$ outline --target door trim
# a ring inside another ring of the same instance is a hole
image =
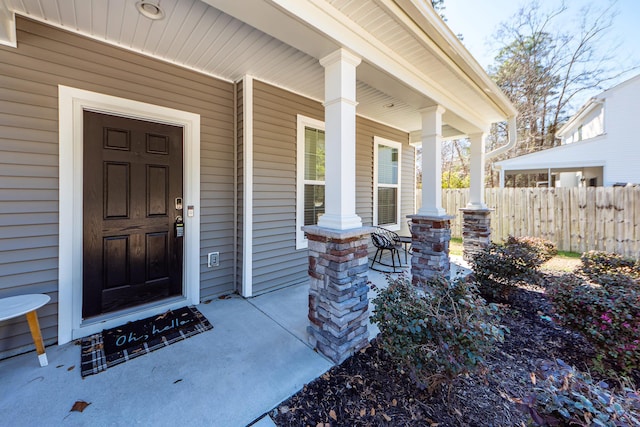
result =
[[[188,304],[193,305],[200,303],[200,115],[179,110],[59,85],[59,217],[58,296],[58,345],[128,322],[137,320]],[[82,289],[83,171],[83,114],[85,110],[168,124],[183,127],[183,162],[184,208],[194,206],[194,216],[183,215],[185,223],[185,237],[183,271],[183,291],[182,296],[155,303],[117,312],[84,322],[82,318]]]

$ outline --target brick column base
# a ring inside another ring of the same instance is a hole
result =
[[[451,236],[450,221],[453,217],[449,216],[434,217],[419,215],[410,215],[411,222],[412,244],[412,259],[411,264],[412,284],[419,285],[421,281],[430,279],[437,276],[450,277],[449,245]]]
[[[459,210],[463,212],[463,257],[465,261],[470,262],[473,256],[486,248],[491,242],[491,221],[490,217],[491,209],[466,209],[464,208]]]
[[[321,353],[336,363],[340,363],[354,353],[368,344],[368,277],[368,245],[369,235],[372,230],[368,227],[342,231],[313,226],[307,226],[302,228],[306,233],[309,244],[309,271],[310,281],[308,317],[311,323],[308,328],[310,344]]]

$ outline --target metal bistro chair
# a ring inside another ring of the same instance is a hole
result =
[[[373,270],[387,273],[390,271],[374,268],[376,263],[382,266],[393,268],[393,273],[398,273],[397,268],[401,268],[401,264],[399,252],[402,248],[402,244],[397,233],[377,226],[376,229],[371,235],[372,242],[377,249],[370,267]],[[390,265],[382,262],[382,257],[386,249],[390,252],[392,264]],[[395,262],[396,258],[398,262],[397,267]]]

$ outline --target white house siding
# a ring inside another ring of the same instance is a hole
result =
[[[565,131],[572,140],[580,125],[587,134],[596,133],[595,137],[585,138],[583,133],[583,140],[566,144],[553,148],[496,163],[506,172],[534,170],[544,171],[548,169],[581,171],[586,178],[599,177],[597,185],[611,186],[616,183],[640,183],[640,170],[637,166],[640,162],[640,138],[637,131],[638,113],[640,109],[640,74],[598,95],[595,100],[603,102],[603,106],[595,109]],[[599,131],[600,122],[603,122],[604,133]]]
[[[58,240],[67,238],[58,234],[58,84],[201,114],[201,295],[202,299],[233,291],[233,214],[234,206],[233,171],[233,84],[225,82],[18,17],[18,49],[0,46],[0,64],[2,76],[0,80],[0,297],[29,293],[47,293],[52,301],[38,311],[44,339],[48,343],[55,342],[57,337],[58,282]],[[33,344],[24,318],[0,322],[0,356],[12,354],[22,347]],[[221,252],[221,267],[208,270],[204,254],[213,250]]]
[[[618,182],[627,182],[640,183],[640,135],[637,127],[640,116],[640,75],[625,82],[602,94],[605,99],[605,126],[606,143],[601,148],[600,154],[606,158],[606,166],[604,172],[604,185],[608,186]]]
[[[254,165],[253,174],[253,273],[252,282],[254,295],[308,280],[307,270],[308,256],[307,249],[296,250],[296,173],[297,115],[300,114],[320,121],[324,121],[324,109],[321,103],[254,79],[253,108],[254,125],[253,148]],[[361,117],[356,118],[356,212],[362,219],[364,225],[371,225],[373,218],[373,136],[379,136],[403,143],[402,172],[402,216],[414,213],[415,182],[413,177],[415,165],[415,151],[408,143],[410,137],[407,133]]]
[[[599,104],[575,126],[572,127],[567,135],[562,142],[564,144],[570,144],[570,143],[588,139],[595,137],[604,133],[604,117],[605,107],[603,104]]]

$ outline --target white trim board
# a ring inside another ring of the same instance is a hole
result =
[[[200,299],[200,115],[174,109],[59,85],[59,259],[58,344],[62,344],[127,322],[137,320],[188,304],[198,304]],[[83,110],[180,126],[184,129],[183,139],[184,143],[184,207],[194,206],[194,216],[183,215],[185,223],[185,236],[183,272],[183,296],[103,316],[83,323],[82,316],[82,280],[83,192]]]
[[[402,196],[402,143],[386,139],[378,136],[374,136],[374,155],[373,164],[374,168],[373,181],[373,226],[382,226],[393,231],[399,231],[401,228],[401,212],[402,208],[401,204]],[[398,183],[396,184],[397,192],[396,209],[397,223],[393,224],[378,224],[378,190],[379,186],[378,179],[378,148],[380,144],[398,150]]]
[[[253,276],[253,177],[253,76],[245,75],[243,79],[243,187],[243,242],[242,246],[243,254],[242,280],[241,295],[246,298],[252,296],[253,292],[252,280]]]
[[[297,129],[296,148],[297,146],[296,177],[296,250],[308,248],[308,242],[302,229],[304,225],[304,205],[305,147],[305,128],[308,127],[324,131],[325,129],[325,122],[298,114],[297,117]]]

